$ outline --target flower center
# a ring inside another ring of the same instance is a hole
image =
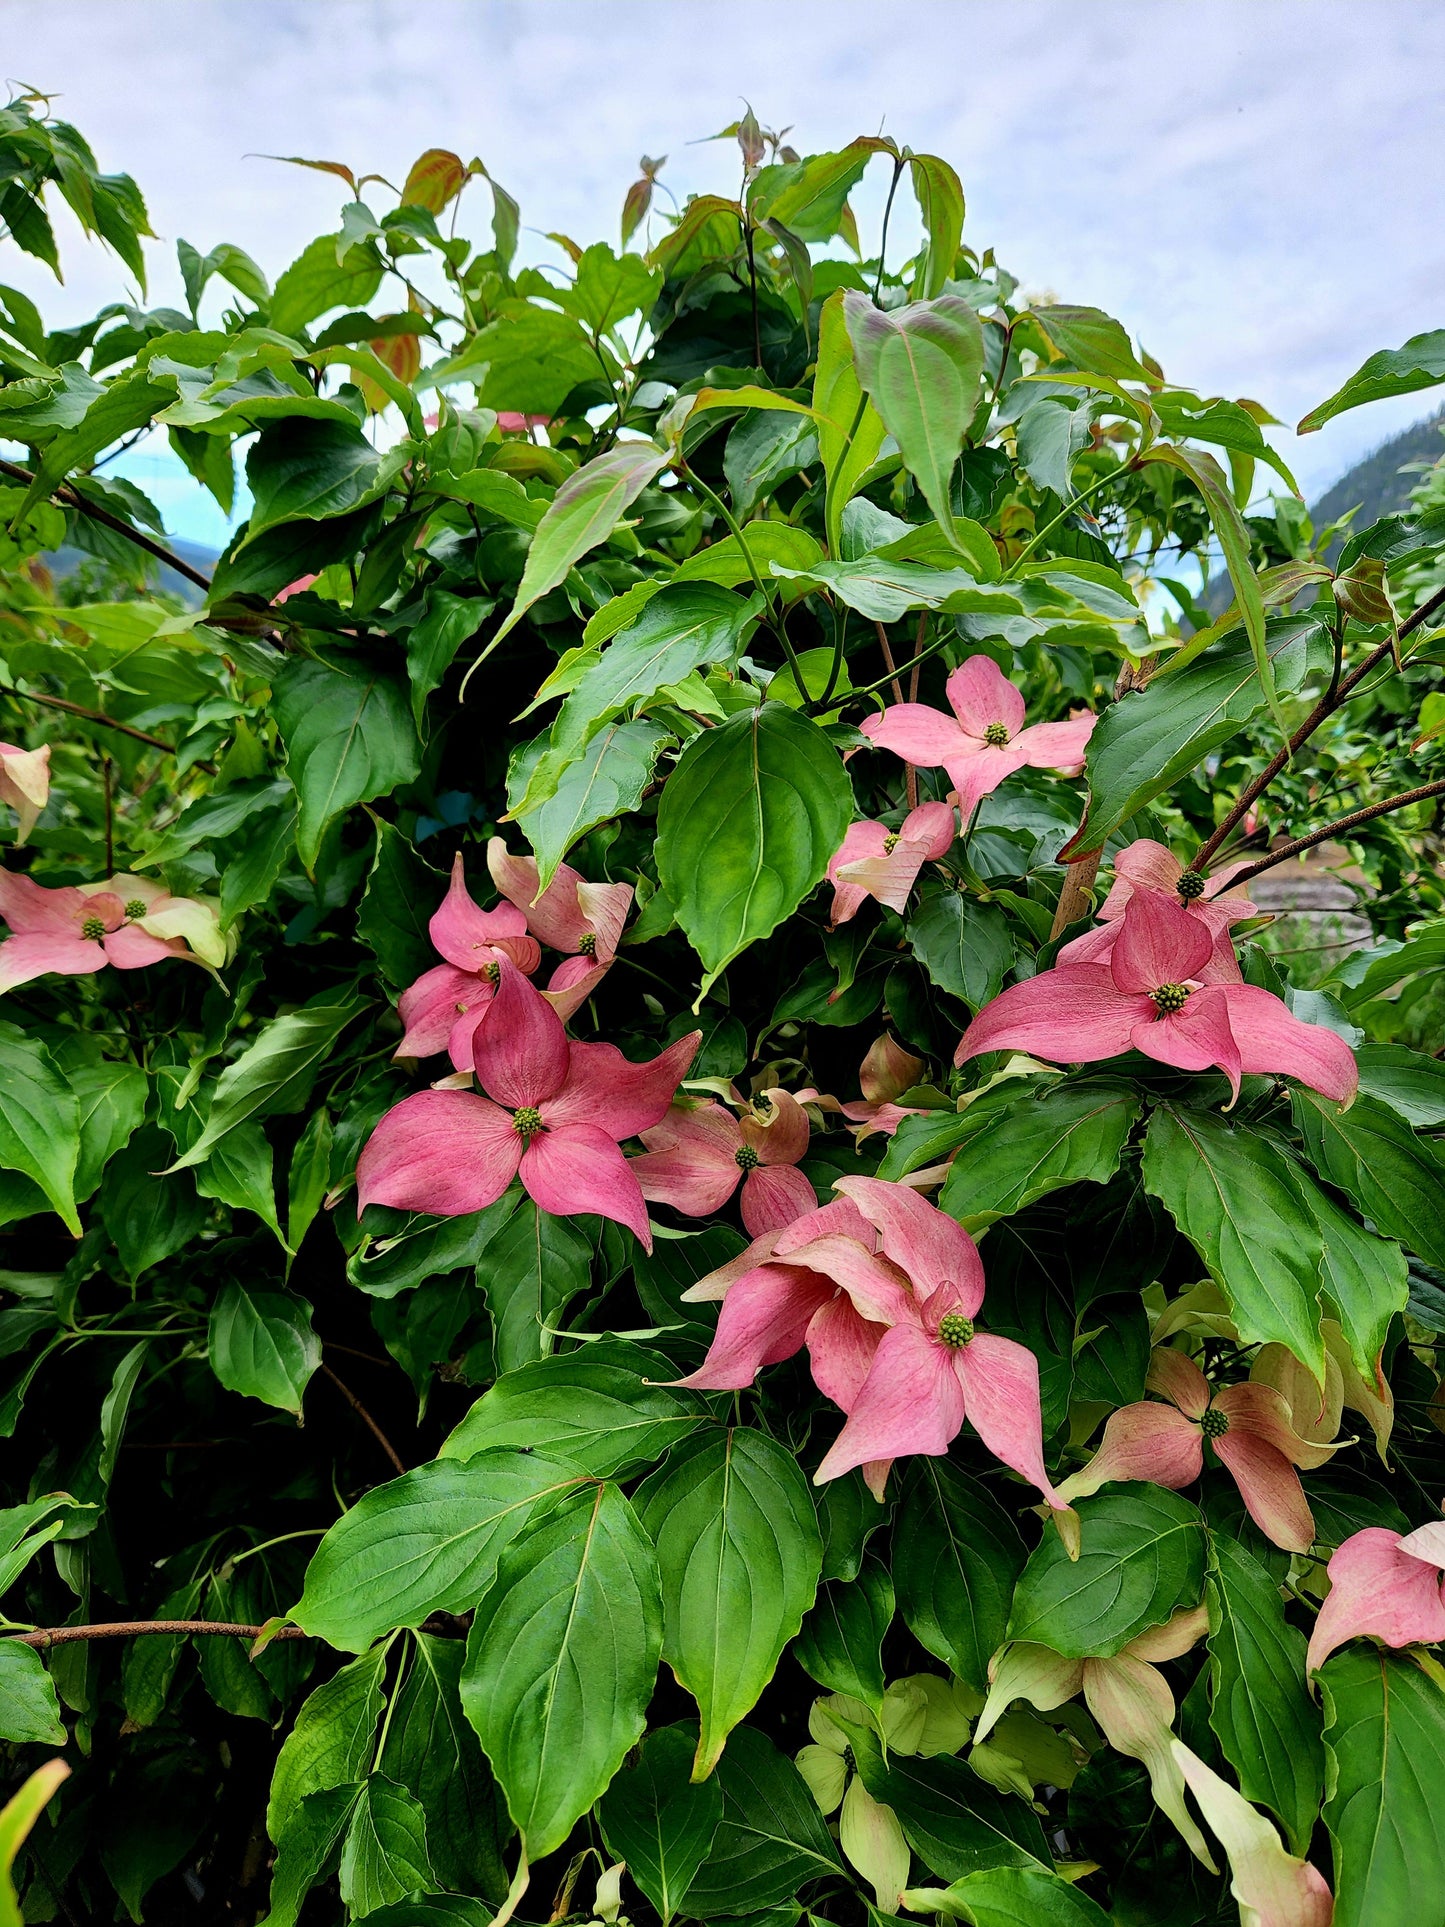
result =
[[[133,920],[143,917],[146,911],[146,904],[141,899],[133,899],[126,902],[124,906],[124,911],[127,918]]]
[[[90,941],[99,941],[106,935],[106,927],[104,921],[98,917],[89,917],[81,924],[81,934],[84,939]]]
[[[1228,1415],[1212,1405],[1205,1412],[1200,1421],[1200,1426],[1204,1436],[1211,1440],[1219,1438],[1230,1430]]]
[[[949,1312],[940,1319],[937,1331],[938,1340],[951,1349],[960,1349],[968,1344],[974,1336],[974,1325],[972,1320],[959,1313]]]
[[[993,722],[986,727],[984,733],[984,740],[989,746],[1000,747],[1006,746],[1010,739],[1010,733],[1006,725],[1000,722]]]
[[[500,984],[500,964],[496,961],[491,961],[481,965],[479,975],[495,988]]]
[[[533,1106],[522,1106],[513,1113],[513,1127],[516,1133],[526,1141],[543,1129],[543,1121],[539,1110]]]
[[[1183,984],[1172,983],[1159,986],[1149,993],[1161,1017],[1177,1013],[1183,1009],[1191,993],[1190,986]]]
[[[590,957],[595,957],[597,946],[597,935],[593,932],[589,931],[582,934],[578,943],[579,954]]]
[[[900,839],[900,833],[895,832],[886,835],[883,850],[884,855],[891,855],[895,850]]]
[[[752,1146],[744,1145],[735,1152],[735,1160],[737,1164],[744,1173],[749,1173],[760,1166],[761,1160],[759,1153]]]
[[[1181,875],[1176,885],[1176,892],[1185,903],[1194,901],[1202,897],[1207,886],[1205,877],[1196,870],[1185,870]]]

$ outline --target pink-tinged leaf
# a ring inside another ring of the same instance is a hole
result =
[[[510,902],[487,912],[479,908],[471,897],[465,879],[461,853],[455,856],[447,895],[427,926],[433,945],[446,962],[474,972],[497,955],[493,947],[499,938],[526,938],[526,918]]]
[[[523,1185],[541,1209],[559,1217],[591,1213],[619,1222],[634,1232],[646,1251],[651,1251],[652,1241],[646,1206],[636,1177],[611,1133],[591,1125],[577,1124],[546,1130],[531,1138],[521,1158],[520,1173]]]
[[[1121,1652],[1151,1664],[1159,1664],[1181,1657],[1193,1649],[1210,1631],[1208,1604],[1202,1603],[1197,1607],[1179,1609],[1163,1624],[1146,1630],[1127,1643]]]
[[[157,937],[134,924],[126,924],[109,932],[102,941],[102,947],[110,963],[116,968],[125,970],[142,968],[167,959],[192,957],[192,953],[182,939]]]
[[[487,1022],[478,1027],[472,1038],[472,1062],[479,1082],[488,1095],[511,1108],[540,1105],[560,1093],[569,1073],[569,1045],[560,1019],[520,971],[507,960],[499,963],[499,979]]]
[[[1152,1352],[1145,1382],[1148,1388],[1171,1400],[1181,1412],[1196,1420],[1202,1417],[1210,1401],[1210,1386],[1196,1362],[1184,1353],[1167,1346],[1161,1346]]]
[[[1287,1853],[1271,1823],[1181,1742],[1172,1741],[1171,1752],[1206,1821],[1224,1848],[1231,1866],[1231,1891],[1238,1902],[1242,1927],[1331,1927],[1334,1911],[1331,1890],[1316,1867]]]
[[[946,680],[946,695],[962,730],[970,737],[983,740],[990,725],[1003,725],[1011,739],[1024,729],[1026,713],[1024,697],[989,656],[978,654],[968,658]]]
[[[1199,1071],[1216,1065],[1229,1081],[1233,1098],[1239,1094],[1240,1054],[1231,1029],[1226,994],[1222,988],[1204,988],[1192,992],[1181,1011],[1157,1014],[1136,1026],[1130,1038],[1135,1048],[1153,1059],[1184,1070]]]
[[[475,1008],[484,1007],[491,1001],[493,987],[488,980],[450,964],[440,964],[424,974],[401,995],[398,1009],[405,1033],[393,1056],[422,1059],[444,1049],[459,1019]],[[464,1067],[470,1069],[470,1054]]]
[[[1112,1748],[1143,1763],[1148,1771],[1155,1803],[1167,1815],[1197,1858],[1212,1872],[1217,1872],[1203,1837],[1189,1813],[1184,1799],[1185,1779],[1172,1753],[1174,1700],[1166,1681],[1154,1667],[1135,1657],[1122,1654],[1114,1658],[1088,1660],[1083,1669],[1086,1702]]]
[[[1029,1642],[1015,1642],[1000,1649],[989,1662],[990,1691],[973,1729],[974,1743],[984,1742],[1015,1699],[1024,1699],[1039,1711],[1050,1712],[1074,1697],[1083,1687],[1085,1662],[1060,1655],[1046,1647]]]
[[[859,1081],[864,1099],[871,1105],[893,1102],[918,1082],[925,1069],[925,1060],[909,1053],[885,1032],[871,1045],[860,1068]]]
[[[1109,967],[1088,964],[1057,967],[1006,989],[981,1010],[963,1035],[954,1058],[956,1065],[989,1050],[1018,1050],[1055,1062],[1071,1063],[1095,1061],[1117,1056],[1130,1048],[1135,1027],[1156,1014],[1148,996],[1123,994],[1116,988]]]
[[[833,1281],[799,1267],[766,1264],[753,1267],[733,1282],[724,1299],[712,1345],[700,1369],[678,1383],[701,1389],[733,1390],[747,1387],[762,1367],[783,1361],[801,1348],[814,1315],[834,1294]]]
[[[784,1228],[815,1209],[817,1200],[812,1184],[794,1165],[762,1165],[748,1173],[743,1184],[740,1200],[740,1210],[744,1226],[751,1237],[758,1237],[771,1230]]]
[[[959,1310],[970,1319],[976,1316],[985,1294],[984,1269],[975,1242],[955,1220],[908,1188],[868,1177],[854,1176],[839,1180],[837,1189],[852,1201],[879,1233],[884,1254],[905,1272],[919,1297],[926,1299],[943,1286],[951,1287],[957,1295]]]
[[[549,1126],[583,1124],[600,1128],[618,1142],[661,1123],[702,1038],[697,1030],[683,1036],[656,1057],[635,1064],[611,1043],[571,1041],[566,1081],[541,1106]]]
[[[402,1101],[381,1118],[362,1151],[357,1166],[358,1209],[372,1202],[444,1216],[459,1216],[482,1210],[502,1195],[518,1170],[523,1147],[508,1113],[482,1096],[456,1091],[422,1091]]]
[[[963,1386],[966,1416],[993,1455],[1037,1487],[1051,1505],[1064,1507],[1049,1478],[1043,1463],[1041,1403],[1037,1358],[1025,1346],[1007,1338],[980,1332],[956,1354],[956,1367]]]
[[[1212,934],[1176,900],[1148,890],[1135,890],[1126,907],[1110,961],[1114,982],[1121,991],[1129,993],[1149,992],[1163,985],[1179,985],[1196,979],[1209,960],[1214,946]]]
[[[1328,1567],[1331,1587],[1317,1619],[1307,1651],[1307,1671],[1316,1671],[1333,1651],[1354,1637],[1372,1636],[1395,1648],[1418,1642],[1431,1644],[1445,1640],[1445,1605],[1438,1567],[1403,1550],[1401,1536],[1385,1528],[1365,1528],[1348,1537],[1331,1557]]]
[[[721,1209],[736,1189],[742,1174],[735,1156],[743,1141],[734,1115],[717,1103],[697,1104],[684,1100],[673,1104],[663,1121],[642,1134],[646,1152],[630,1161],[646,1199],[667,1205],[691,1217],[707,1217]]]
[[[1279,998],[1258,987],[1241,984],[1228,988],[1230,1021],[1245,1073],[1274,1073],[1292,1076],[1334,1100],[1349,1103],[1358,1089],[1358,1068],[1351,1047],[1332,1030],[1297,1019]]]
[[[1274,1544],[1287,1551],[1301,1553],[1309,1551],[1315,1536],[1314,1520],[1297,1472],[1285,1456],[1258,1436],[1232,1427],[1229,1432],[1212,1441],[1218,1458],[1234,1478],[1248,1512],[1263,1534]]]
[[[831,1296],[816,1312],[805,1333],[812,1375],[819,1389],[846,1413],[852,1411],[887,1327],[862,1318],[845,1293]]]
[[[1064,721],[1034,725],[1022,731],[1016,740],[1016,747],[1024,755],[1029,766],[1056,770],[1064,774],[1077,775],[1083,771],[1088,744],[1098,718],[1092,713],[1082,713]]]
[[[53,973],[69,975],[92,974],[107,966],[109,959],[101,943],[80,939],[74,934],[37,933],[13,936],[0,944],[0,993],[15,988],[43,975]]]
[[[771,1088],[759,1094],[740,1121],[741,1141],[754,1151],[765,1165],[795,1165],[806,1155],[810,1140],[811,1126],[806,1111],[791,1094],[778,1088]]]
[[[971,745],[957,723],[945,713],[917,703],[901,703],[887,708],[882,714],[868,717],[860,725],[861,730],[877,747],[889,750],[910,764],[920,767],[937,767],[966,752]]]
[[[1141,1402],[1117,1409],[1110,1415],[1098,1450],[1087,1464],[1063,1482],[1059,1491],[1071,1501],[1095,1493],[1107,1481],[1147,1481],[1180,1490],[1198,1480],[1202,1470],[1202,1437],[1199,1427],[1170,1405]]]
[[[15,808],[18,818],[16,846],[23,846],[46,804],[49,794],[49,744],[31,752],[14,745],[0,743],[0,800]]]
[[[916,1324],[898,1325],[885,1333],[843,1429],[819,1467],[814,1481],[821,1484],[869,1461],[913,1455],[943,1456],[962,1425],[966,1403],[952,1353],[931,1341]]]

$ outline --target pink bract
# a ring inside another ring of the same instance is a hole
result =
[[[50,748],[47,744],[37,750],[29,751],[8,743],[0,743],[0,802],[13,807],[18,815],[17,847],[24,844],[48,801],[50,783],[49,768]]]
[[[805,1111],[791,1094],[775,1088],[763,1093],[739,1120],[721,1104],[684,1099],[675,1102],[661,1124],[643,1134],[644,1154],[630,1161],[647,1200],[667,1204],[689,1216],[705,1217],[721,1209],[741,1183],[740,1213],[751,1237],[781,1229],[817,1206],[812,1184],[796,1167],[807,1151],[811,1128]]]
[[[1225,865],[1208,878],[1198,895],[1187,895],[1178,888],[1187,871],[1165,846],[1150,839],[1138,839],[1119,853],[1114,862],[1114,882],[1098,911],[1100,925],[1062,946],[1055,961],[1062,964],[1108,962],[1127,905],[1137,890],[1150,890],[1180,902],[1187,912],[1217,936],[1224,936],[1234,923],[1260,914],[1247,896],[1230,888],[1233,877],[1248,866],[1248,859]]]
[[[1023,696],[987,655],[970,656],[949,678],[945,687],[953,716],[917,703],[896,704],[860,724],[862,731],[879,747],[891,750],[913,766],[946,768],[966,825],[978,803],[1014,772],[1026,766],[1047,768],[1071,775],[1082,772],[1086,748],[1096,720],[1092,714],[1078,714],[1066,722],[1026,726]]]
[[[447,896],[428,924],[430,939],[445,961],[421,977],[402,994],[398,1008],[405,1032],[394,1056],[420,1058],[450,1047],[456,1069],[471,1068],[471,1035],[492,1002],[496,964],[505,959],[530,976],[540,964],[540,948],[527,931],[525,916],[509,902],[487,912],[475,905],[466,884],[461,853],[455,855]]]
[[[870,896],[901,914],[924,862],[942,857],[952,845],[956,829],[955,811],[951,804],[931,801],[912,810],[896,833],[879,822],[856,823],[849,828],[843,843],[828,864],[827,877],[835,885],[830,921],[833,928],[852,919]]]
[[[180,931],[205,927],[212,938],[210,962],[223,959],[226,949],[213,911],[195,900],[171,898],[162,886],[146,879],[117,876],[104,885],[45,887],[24,876],[0,869],[0,912],[13,933],[0,946],[0,993],[47,974],[86,975],[111,966],[129,971],[170,958],[201,959]],[[161,922],[162,913],[169,913],[159,932],[142,927],[145,922]]]
[[[1307,1671],[1316,1671],[1334,1650],[1352,1638],[1371,1635],[1392,1647],[1445,1641],[1445,1576],[1445,1523],[1434,1523],[1404,1536],[1385,1528],[1364,1528],[1343,1541],[1328,1563],[1331,1588],[1317,1618],[1307,1652]]]
[[[540,874],[533,856],[513,856],[499,836],[488,841],[488,867],[499,893],[524,914],[527,927],[538,940],[569,955],[553,974],[546,993],[564,1022],[590,997],[612,964],[635,893],[631,884],[593,884],[565,863],[559,864],[546,890],[539,893]]]
[[[597,1214],[627,1225],[650,1251],[651,1237],[643,1194],[619,1144],[661,1121],[701,1038],[693,1031],[648,1062],[632,1063],[610,1044],[569,1040],[556,1013],[511,961],[503,960],[489,1018],[472,1033],[473,1069],[485,1096],[457,1089],[419,1092],[384,1114],[363,1150],[357,1169],[358,1207],[374,1202],[451,1217],[479,1211],[500,1197],[516,1175],[539,1207],[555,1215]]]

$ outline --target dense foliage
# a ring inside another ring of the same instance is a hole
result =
[[[338,164],[340,220],[274,279],[236,247],[177,245],[187,309],[145,306],[142,196],[32,95],[0,114],[0,213],[8,246],[59,267],[47,210],[63,200],[129,272],[133,297],[64,330],[0,286],[0,795],[9,809],[0,902],[0,1115],[5,1463],[0,1728],[17,1801],[0,1819],[1,1920],[442,1923],[940,1918],[1066,1926],[1445,1921],[1442,1386],[1445,923],[1436,810],[1445,785],[1445,517],[1438,473],[1374,527],[1312,529],[1261,406],[1182,388],[1100,311],[1028,298],[970,234],[954,171],[880,137],[806,159],[744,118],[741,187],[668,210],[654,160],[625,198],[620,249],[552,236],[564,267],[520,266],[518,208],[479,162],[429,151],[397,190]],[[1320,841],[1351,867],[1374,941],[1311,953],[1275,938],[1248,885]],[[243,461],[249,512],[207,580],[113,458],[157,436],[229,513]],[[1445,379],[1445,334],[1379,354],[1304,423]],[[916,257],[858,234],[848,196],[871,165],[921,217]],[[1197,596],[1211,561],[1231,584],[1216,620]]]

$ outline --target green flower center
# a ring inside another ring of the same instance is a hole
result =
[[[1191,993],[1190,986],[1173,983],[1159,986],[1149,993],[1161,1017],[1177,1013],[1183,1009]]]
[[[595,957],[597,946],[597,935],[589,930],[580,937],[578,945],[579,954],[590,957]]]
[[[946,1313],[940,1320],[937,1331],[938,1340],[950,1349],[961,1349],[973,1339],[975,1327],[972,1321],[961,1313]]]
[[[1176,885],[1177,894],[1187,903],[1201,898],[1206,890],[1206,880],[1202,874],[1194,870],[1186,870],[1181,875]]]
[[[1226,1434],[1230,1428],[1228,1416],[1212,1404],[1203,1415],[1200,1421],[1201,1430],[1207,1439],[1214,1440]]]
[[[479,974],[495,988],[499,985],[501,973],[499,963],[495,961],[490,961],[481,966]]]
[[[892,855],[900,840],[900,833],[895,832],[886,835],[883,850],[884,855]]]
[[[84,939],[90,941],[99,941],[106,935],[106,927],[104,921],[98,917],[89,917],[81,924],[81,934]]]
[[[125,902],[124,909],[127,919],[136,920],[145,915],[147,906],[141,899],[133,899]]]
[[[513,1125],[515,1132],[526,1141],[543,1129],[543,1121],[539,1110],[533,1106],[522,1106],[513,1113]]]
[[[735,1152],[735,1160],[737,1164],[744,1173],[749,1173],[760,1166],[762,1161],[758,1152],[750,1146],[744,1145]]]
[[[1010,739],[1010,733],[1006,725],[1000,722],[995,722],[988,725],[984,732],[984,740],[989,746],[1000,747],[1006,746]]]

